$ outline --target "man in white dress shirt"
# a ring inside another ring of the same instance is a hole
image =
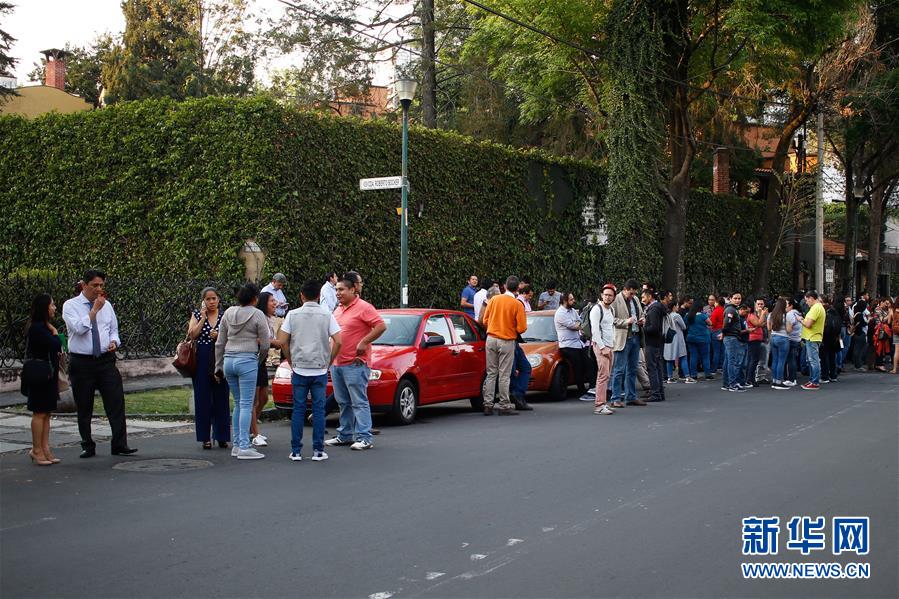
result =
[[[322,286],[320,292],[320,305],[326,307],[331,313],[335,310],[338,304],[336,293],[336,285],[338,278],[337,272],[329,272],[326,276],[326,281]]]
[[[120,344],[117,319],[112,304],[106,300],[105,287],[106,275],[103,271],[91,269],[84,273],[82,293],[66,301],[63,306],[63,316],[68,334],[68,347],[70,359],[69,376],[77,411],[78,428],[82,441],[81,458],[93,457],[96,452],[96,445],[92,439],[91,424],[95,391],[100,392],[112,433],[111,451],[113,455],[130,455],[136,453],[138,449],[128,447],[125,417],[124,394],[121,376],[116,366],[116,350]]]

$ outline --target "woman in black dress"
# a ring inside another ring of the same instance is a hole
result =
[[[219,380],[213,375],[214,345],[217,338],[222,316],[220,296],[214,287],[205,287],[201,293],[201,306],[193,310],[188,330],[188,336],[197,342],[196,358],[197,368],[192,380],[194,395],[196,440],[202,443],[203,449],[212,449],[212,440],[217,441],[220,448],[227,448],[230,436],[229,391],[227,382],[223,379]],[[210,438],[210,427],[213,433]]]
[[[52,453],[49,446],[50,415],[56,408],[59,397],[58,382],[59,359],[62,348],[57,329],[51,323],[56,313],[56,306],[51,296],[47,293],[36,296],[32,303],[29,330],[28,328],[26,358],[31,359],[45,360],[50,363],[52,376],[43,384],[29,384],[27,391],[27,407],[32,413],[31,427],[33,449],[28,453],[35,464],[45,466],[61,462]]]

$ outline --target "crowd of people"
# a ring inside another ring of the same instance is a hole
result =
[[[851,363],[857,370],[899,371],[899,298],[844,297],[840,302],[811,290],[794,297],[756,298],[748,303],[740,292],[708,296],[705,303],[629,279],[620,290],[611,282],[585,298],[579,310],[575,293],[558,291],[556,281],[549,281],[534,305],[534,290],[530,282],[511,275],[501,282],[470,276],[460,296],[460,308],[479,323],[486,333],[486,380],[483,390],[483,414],[513,415],[531,408],[525,398],[532,369],[521,346],[530,310],[552,310],[561,356],[570,366],[582,400],[593,402],[596,415],[611,415],[623,407],[665,401],[665,385],[715,379],[720,372],[724,392],[744,392],[763,384],[782,391],[797,386],[800,373],[809,378],[800,388],[813,391],[825,383],[834,383]],[[256,424],[268,398],[268,362],[284,358],[290,363],[294,402],[289,460],[301,461],[307,396],[312,398],[312,461],[327,460],[326,447],[347,446],[362,452],[373,447],[371,412],[367,396],[372,344],[387,328],[374,306],[360,298],[364,282],[357,271],[306,280],[301,286],[298,307],[292,309],[285,293],[286,277],[278,272],[263,290],[248,282],[237,291],[237,305],[224,309],[216,288],[203,288],[197,307],[191,310],[186,336],[194,342],[193,384],[197,441],[206,449],[231,447],[231,456],[244,461],[265,458],[258,448],[268,444]],[[83,459],[96,454],[91,428],[95,392],[99,391],[112,433],[111,454],[129,456],[138,450],[128,445],[122,379],[116,365],[116,349],[121,345],[116,314],[105,293],[106,273],[92,268],[84,273],[77,295],[64,303],[62,313],[68,335],[68,352],[63,354],[59,333],[53,325],[57,307],[49,294],[39,294],[32,303],[21,383],[33,417],[31,461],[44,467],[61,462],[49,448],[50,416],[59,401],[61,359],[68,359],[68,377],[76,407]],[[325,441],[326,387],[330,373],[339,423],[335,436]],[[646,395],[637,397],[638,381]]]

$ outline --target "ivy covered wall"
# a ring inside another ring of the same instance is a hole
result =
[[[152,100],[70,115],[49,115],[30,121],[11,116],[0,119],[0,275],[32,269],[77,273],[89,266],[105,267],[115,277],[238,278],[244,269],[237,255],[245,240],[254,237],[267,254],[265,274],[282,271],[294,282],[332,270],[356,269],[364,274],[367,297],[382,307],[399,303],[399,190],[359,192],[359,178],[400,174],[400,135],[396,125],[294,111],[266,98],[236,99],[209,98],[184,102]],[[629,273],[628,265],[604,265],[602,247],[585,243],[584,202],[595,202],[597,216],[603,217],[605,174],[598,165],[475,141],[445,132],[414,128],[410,135],[410,304],[457,306],[458,293],[471,271],[483,276],[526,275],[538,284],[555,277],[562,285],[579,291],[607,279],[606,272]],[[752,259],[744,250],[753,247],[759,231],[758,207],[748,200],[724,198],[697,191],[691,201],[686,268],[690,289],[749,287]],[[658,249],[660,223],[646,223],[646,243]],[[640,275],[657,281],[659,272]]]

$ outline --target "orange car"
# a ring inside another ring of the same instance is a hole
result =
[[[566,400],[568,389],[574,378],[570,365],[565,362],[559,349],[554,320],[555,310],[544,310],[527,313],[527,330],[522,335],[523,342],[522,347],[532,368],[531,378],[528,387],[528,391],[547,392],[553,401]]]

